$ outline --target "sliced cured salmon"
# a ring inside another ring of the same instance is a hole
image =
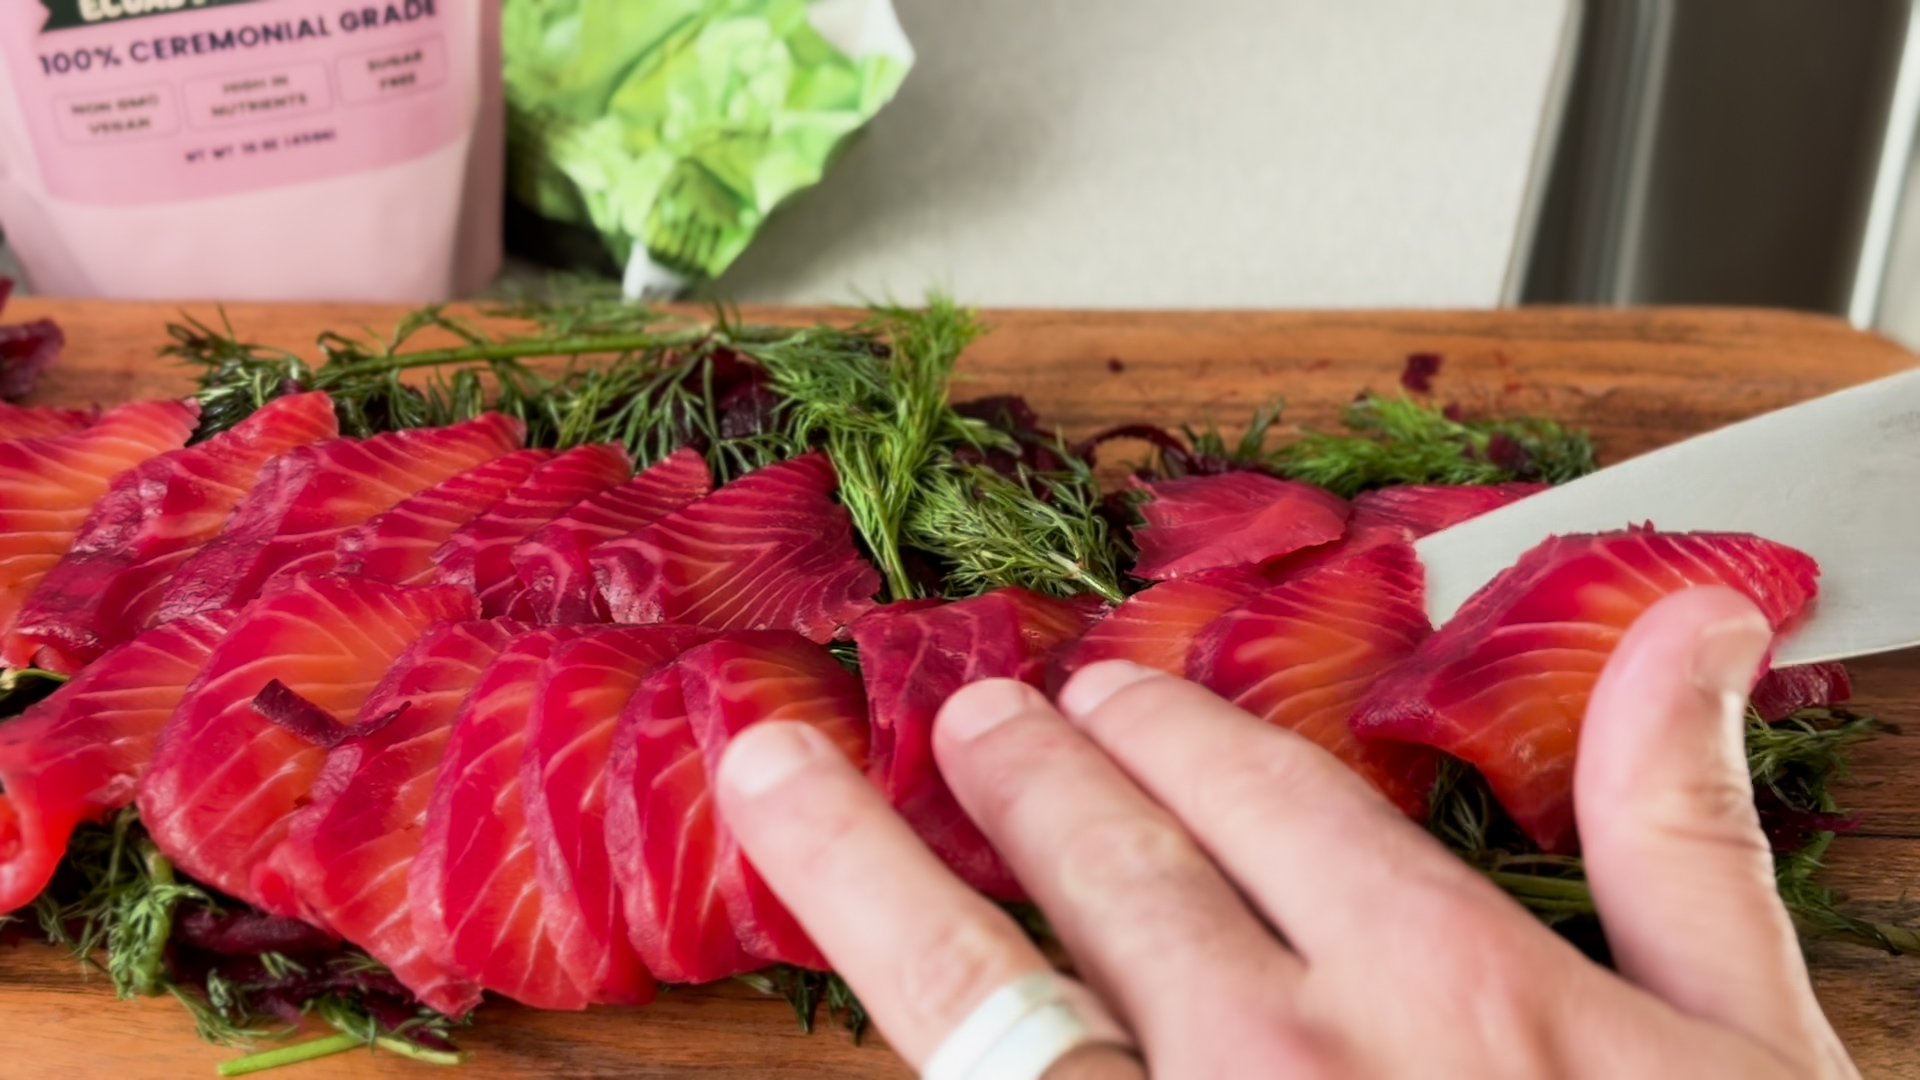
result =
[[[516,637],[533,629],[529,624],[492,620],[441,623],[432,627],[397,659],[360,709],[356,726],[372,730],[331,750],[314,785],[311,802],[292,818],[286,837],[254,879],[275,908],[299,910],[303,918],[361,946],[385,966],[424,1004],[455,1018],[478,1005],[482,988],[441,964],[416,938],[406,886],[453,721],[487,665]]]
[[[293,814],[311,800],[315,781],[334,743],[352,734],[364,701],[397,658],[434,623],[474,617],[472,595],[447,587],[401,588],[361,578],[330,576],[285,578],[241,613],[161,732],[137,799],[144,821],[158,847],[193,877],[275,914],[299,917],[301,913],[284,895],[269,896],[255,883],[255,871],[284,839]]]
[[[245,604],[275,575],[318,574],[332,569],[340,534],[412,495],[519,448],[525,430],[522,421],[492,412],[474,420],[445,428],[410,429],[377,435],[364,440],[334,439],[296,449],[271,460],[252,491],[237,507],[220,534],[203,546],[178,570],[154,617],[162,622],[198,611]]]
[[[1640,614],[1665,595],[1702,584],[1730,586],[1753,599],[1777,632],[1791,625],[1815,595],[1817,568],[1808,555],[1746,534],[1665,534],[1637,527],[1623,532],[1555,537],[1537,546],[1472,597],[1449,623],[1376,684],[1353,718],[1356,732],[1430,745],[1478,767],[1507,813],[1547,852],[1572,852],[1578,845],[1572,809],[1572,781],[1579,728],[1594,681],[1623,633]]]
[[[1197,636],[1188,661],[1195,680],[1266,722],[1295,731],[1333,753],[1409,816],[1424,821],[1439,757],[1428,747],[1355,736],[1348,719],[1374,681],[1409,656],[1431,631],[1425,614],[1422,570],[1410,546],[1404,542],[1380,546],[1261,591],[1216,619]]]
[[[1753,688],[1750,698],[1752,706],[1762,720],[1769,723],[1780,721],[1804,709],[1825,707],[1850,700],[1852,693],[1851,679],[1844,665],[1836,661],[1775,668],[1763,675]]]
[[[335,547],[336,571],[403,585],[431,584],[437,568],[431,556],[459,529],[487,511],[554,455],[549,450],[531,449],[510,453],[479,465],[412,496],[342,533]]]
[[[47,407],[20,406],[0,400],[0,441],[30,437],[43,437],[67,434],[83,429],[98,420],[99,409],[75,410]]]
[[[454,722],[428,808],[418,852],[408,872],[407,893],[416,937],[437,960],[462,977],[535,1008],[578,1011],[593,1003],[593,995],[575,983],[559,960],[539,883],[532,838],[528,834],[519,776],[526,743],[527,721],[540,669],[558,646],[608,628],[596,626],[549,627],[514,638],[481,673]]]
[[[590,550],[600,544],[634,532],[703,497],[711,492],[711,475],[704,458],[692,448],[683,448],[619,485],[585,499],[562,516],[540,528],[512,550],[511,560],[524,586],[532,617],[543,623],[607,622],[612,619],[605,600],[596,590],[588,558]]]
[[[744,728],[765,721],[793,721],[812,725],[843,751],[856,767],[864,767],[867,740],[866,707],[859,680],[822,647],[788,631],[750,631],[731,634],[688,652],[678,664],[684,701],[703,756],[709,787],[727,743]],[[715,859],[717,883],[739,942],[747,952],[766,961],[826,970],[826,959],[745,857],[733,835],[721,825]]]
[[[933,755],[932,728],[940,707],[960,687],[986,678],[1016,678],[1041,687],[1056,650],[1085,630],[1099,610],[1097,602],[1057,600],[1012,587],[948,604],[905,603],[881,607],[854,625],[852,635],[859,649],[871,725],[868,777],[938,856],[963,880],[994,899],[1023,900],[1025,892],[944,783]]]
[[[839,481],[826,456],[814,453],[762,468],[633,533],[595,548],[590,556],[597,584],[615,621],[634,623],[681,622],[719,630],[792,629],[817,642],[826,642],[871,607],[881,578],[854,547],[850,514],[832,498]]]
[[[1162,481],[1132,481],[1150,496],[1138,509],[1146,523],[1131,530],[1140,556],[1131,573],[1150,580],[1167,580],[1218,567],[1254,565],[1339,538],[1351,510],[1345,500],[1311,484],[1282,480],[1257,472],[1234,472]]]
[[[324,393],[312,392],[276,398],[232,428],[204,442],[157,455],[119,474],[76,532],[72,546],[31,595],[0,656],[9,666],[36,665],[69,673],[137,633],[151,618],[174,573],[198,547],[218,534],[270,458],[338,434],[332,400]]]
[[[1545,484],[1513,482],[1489,485],[1404,485],[1364,492],[1353,498],[1353,524],[1382,524],[1403,526],[1414,538],[1423,537],[1547,489]]]
[[[74,536],[117,475],[155,456],[183,445],[192,432],[199,410],[192,402],[148,401],[119,406],[105,414],[96,425],[71,434],[0,441],[0,631],[10,630],[28,597],[71,546]]]
[[[646,967],[666,983],[705,983],[754,970],[766,964],[740,944],[719,886],[719,833],[704,758],[686,707],[679,667],[674,663],[646,676],[622,713],[609,754],[606,841],[632,945]]]
[[[1061,666],[1069,672],[1102,660],[1123,659],[1185,678],[1188,674],[1188,654],[1198,633],[1216,618],[1267,588],[1270,583],[1252,568],[1225,567],[1197,572],[1184,578],[1159,582],[1130,597],[1092,626],[1070,646]]]
[[[1419,538],[1509,504],[1544,489],[1546,485],[1516,482],[1493,485],[1420,486],[1410,485],[1367,491],[1355,496],[1346,532],[1337,540],[1293,553],[1263,566],[1263,573],[1274,582],[1292,579],[1321,566],[1366,553],[1379,546],[1397,544]]]
[[[0,914],[29,904],[49,883],[76,825],[101,819],[132,801],[136,784],[147,766],[158,733],[235,617],[230,611],[187,618],[147,632],[105,654],[76,677],[18,717],[0,723]]]
[[[691,627],[669,624],[638,627],[617,627],[559,646],[542,667],[527,716],[528,735],[521,768],[521,787],[547,919],[561,965],[597,1002],[639,1004],[653,996],[654,980],[630,946],[623,909],[615,890],[605,836],[608,757],[619,717],[644,676],[712,635]]]
[[[514,547],[536,530],[564,514],[581,501],[625,482],[632,474],[631,460],[620,444],[604,443],[570,449],[538,467],[528,478],[482,514],[454,532],[433,557],[438,567],[434,581],[466,588],[480,598],[483,617],[500,617],[510,613],[526,589],[513,568],[511,556]],[[531,614],[531,608],[523,605],[516,614]]]

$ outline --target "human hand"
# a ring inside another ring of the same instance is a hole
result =
[[[1856,1073],[1816,1003],[1754,810],[1743,750],[1743,698],[1771,635],[1756,609],[1735,591],[1708,587],[1663,599],[1634,625],[1609,660],[1589,703],[1575,782],[1576,809],[1592,889],[1619,972],[1592,964],[1309,741],[1263,724],[1193,685],[1121,661],[1088,667],[1062,690],[1058,711],[1026,685],[1001,679],[972,685],[950,699],[935,729],[935,750],[947,781],[1050,920],[1081,976],[1138,1040],[1147,1073],[1163,1077],[1853,1077]],[[833,747],[804,725],[766,724],[738,735],[719,768],[719,808],[751,860],[855,990],[893,1046],[917,1068],[989,994],[1047,963],[1007,914],[954,879]],[[1098,1047],[1062,1059],[1047,1077],[1139,1077],[1139,1059]]]

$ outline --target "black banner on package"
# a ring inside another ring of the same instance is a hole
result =
[[[259,0],[39,0],[49,13],[42,32],[79,27],[94,26],[205,8],[257,2]]]

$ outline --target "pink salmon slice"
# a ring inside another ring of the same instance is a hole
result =
[[[0,632],[10,631],[29,596],[66,553],[97,502],[106,495],[115,477],[151,458],[186,444],[198,417],[197,403],[176,401],[143,401],[115,407],[91,427],[70,434],[0,441]]]
[[[487,511],[554,454],[546,449],[528,449],[510,453],[482,464],[401,501],[393,507],[342,533],[335,547],[336,572],[364,576],[398,585],[432,585],[436,568],[431,556],[459,529]]]
[[[838,483],[833,467],[824,454],[814,453],[762,468],[631,534],[595,548],[590,557],[598,585],[616,621],[631,623],[680,622],[719,630],[792,629],[817,642],[826,642],[870,608],[881,579],[854,546],[850,514],[832,498]]]
[[[702,753],[709,787],[728,742],[743,729],[761,722],[791,721],[813,725],[858,768],[864,767],[867,738],[866,708],[859,678],[846,669],[826,649],[791,631],[744,631],[730,634],[690,651],[678,662],[684,701]],[[749,862],[724,822],[718,829],[717,882],[738,940],[745,951],[766,961],[826,971],[827,960]]]
[[[364,440],[334,439],[294,449],[270,461],[253,490],[237,507],[219,536],[207,542],[179,570],[155,614],[159,623],[201,610],[242,605],[257,595],[272,577],[324,573],[334,567],[334,551],[342,533],[410,496],[519,448],[525,431],[522,421],[490,412],[474,420],[444,428],[409,429],[377,435]]]
[[[361,708],[356,726],[372,730],[331,750],[315,784],[311,802],[294,816],[286,837],[254,879],[264,893],[291,898],[273,905],[298,908],[305,919],[365,948],[424,1003],[448,1016],[460,1017],[479,1003],[482,988],[450,971],[427,951],[415,935],[407,893],[408,872],[416,854],[452,723],[486,666],[515,638],[534,629],[530,624],[490,620],[438,623],[401,655]]]
[[[988,678],[1015,678],[1043,688],[1054,653],[1085,630],[1100,611],[1096,600],[1057,600],[1012,587],[948,604],[903,603],[881,607],[853,626],[870,712],[869,778],[937,855],[966,883],[998,900],[1025,900],[1024,890],[972,820],[965,813],[940,774],[933,755],[932,730],[940,707],[960,687]]]
[[[198,547],[217,535],[269,460],[294,448],[338,435],[332,400],[324,393],[312,392],[276,398],[232,428],[204,442],[156,456],[120,474],[90,512],[66,555],[55,565],[29,599],[0,656],[10,667],[32,663],[68,674],[131,637],[148,623],[175,572]]]
[[[334,742],[348,735],[366,699],[396,659],[434,623],[473,618],[473,597],[444,587],[402,588],[360,578],[329,576],[284,578],[244,609],[160,733],[151,764],[139,787],[138,803],[145,824],[159,848],[191,876],[274,914],[298,917],[303,913],[284,897],[269,898],[256,883],[255,872],[285,837],[293,815],[313,798],[313,786]],[[273,683],[300,708],[276,707]]]
[[[608,756],[619,717],[644,676],[712,635],[692,627],[665,624],[639,627],[616,627],[560,646],[542,667],[527,717],[527,737],[520,774],[522,796],[548,923],[561,963],[573,981],[602,1003],[640,1004],[653,997],[655,982],[631,947],[622,907],[613,879],[605,837]]]
[[[136,784],[147,766],[156,736],[238,613],[215,612],[183,619],[146,632],[109,651],[51,695],[17,717],[0,724],[0,914],[26,906],[47,886],[64,854],[71,831],[81,822],[101,820],[132,801]]]
[[[1131,530],[1140,554],[1132,575],[1152,580],[1167,580],[1218,567],[1255,565],[1340,537],[1351,509],[1344,499],[1314,485],[1278,479],[1258,472],[1233,472],[1161,481],[1133,481],[1134,486],[1152,496],[1138,508],[1147,523]]]
[[[580,1010],[593,1003],[593,997],[572,980],[560,961],[536,867],[533,838],[528,833],[519,776],[538,673],[556,648],[607,628],[602,626],[548,627],[516,637],[483,671],[455,718],[427,811],[419,849],[408,872],[407,892],[416,938],[445,967],[463,978],[537,1009]]]
[[[1430,633],[1424,607],[1423,572],[1409,544],[1402,540],[1309,572],[1258,593],[1216,619],[1201,632],[1188,656],[1195,680],[1266,722],[1295,731],[1335,755],[1413,819],[1424,820],[1439,758],[1426,747],[1356,736],[1348,725],[1350,717],[1373,682],[1407,658]]]
[[[597,592],[588,558],[591,548],[642,528],[711,493],[711,474],[701,453],[685,447],[619,485],[585,499],[562,516],[541,527],[513,549],[510,558],[524,586],[532,617],[543,623],[611,622],[605,599]]]
[[[0,441],[32,437],[44,437],[68,434],[85,428],[96,422],[100,414],[99,409],[76,410],[48,407],[23,406],[0,401]]]
[[[609,754],[606,835],[612,870],[623,901],[630,941],[646,967],[666,983],[706,983],[759,969],[766,962],[747,952],[737,936],[719,886],[719,834],[704,759],[686,707],[679,668],[676,664],[657,669],[644,679],[622,713]]]
[[[438,568],[434,582],[464,587],[479,597],[484,617],[531,615],[531,604],[519,603],[525,589],[512,564],[513,548],[537,530],[569,511],[580,502],[628,480],[632,474],[631,459],[618,443],[603,443],[569,449],[543,465],[486,512],[455,531],[432,557]]]
[[[1752,598],[1777,632],[1791,626],[1814,598],[1818,568],[1805,553],[1746,534],[1666,533],[1638,527],[1619,532],[1551,537],[1475,593],[1449,622],[1373,686],[1352,720],[1355,732],[1432,746],[1475,765],[1512,819],[1546,852],[1571,853],[1579,848],[1571,790],[1578,737],[1591,689],[1621,636],[1642,612],[1670,593],[1701,585],[1726,585]]]

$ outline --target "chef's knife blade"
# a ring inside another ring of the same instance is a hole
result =
[[[1426,570],[1428,612],[1435,626],[1441,625],[1477,590],[1531,547],[1552,535],[1615,530],[1649,521],[1663,531],[1745,531],[1806,551],[1820,563],[1819,595],[1810,617],[1778,646],[1775,664],[1804,663],[1870,654],[1920,644],[1920,369],[1915,369],[1755,418],[1651,452],[1423,538],[1415,546]]]

